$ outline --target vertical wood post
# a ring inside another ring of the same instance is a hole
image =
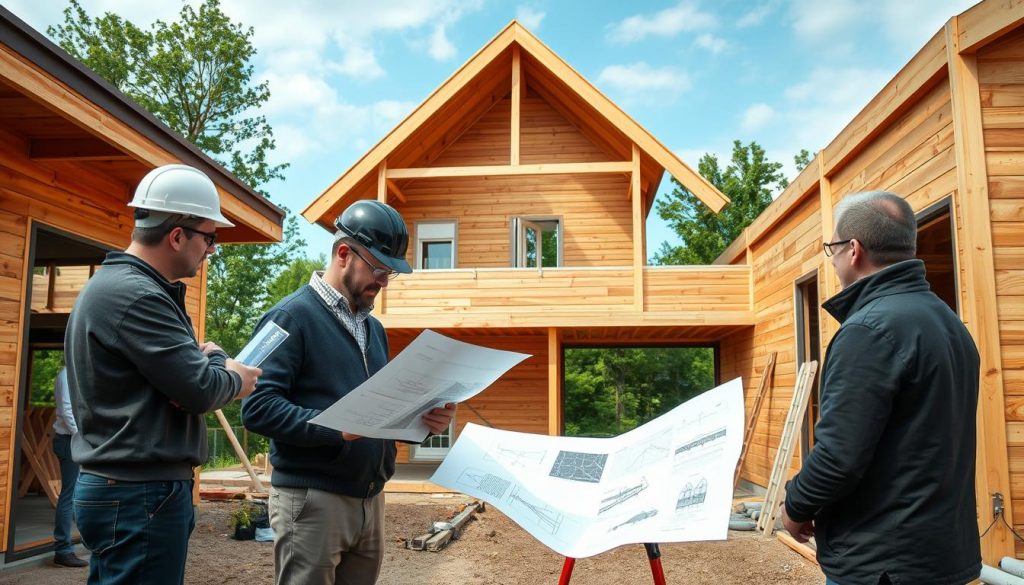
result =
[[[557,436],[561,433],[563,412],[562,411],[561,378],[561,345],[559,341],[558,328],[552,327],[548,329],[548,431],[550,436]]]
[[[646,262],[644,255],[644,242],[645,232],[644,228],[643,197],[641,192],[640,161],[640,148],[634,143],[632,147],[632,170],[630,178],[630,187],[632,210],[633,236],[634,299],[634,309],[638,312],[644,312],[644,293],[643,286],[644,270]]]
[[[978,346],[981,360],[981,373],[977,419],[977,456],[976,487],[980,529],[984,529],[993,519],[992,494],[1001,493],[1007,502],[1003,512],[1007,524],[1013,525],[1013,511],[1008,463],[1001,345],[1000,340],[986,163],[976,54],[961,54],[959,47],[959,17],[954,16],[947,23],[945,30],[958,184],[954,199],[962,224],[956,227],[966,299],[961,316]],[[1002,522],[997,521],[981,540],[982,556],[986,563],[996,566],[1003,556],[1015,556],[1014,537]]]

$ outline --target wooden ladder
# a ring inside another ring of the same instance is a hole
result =
[[[776,352],[771,352],[762,374],[750,415],[747,423],[743,441],[741,454],[736,467],[734,478],[734,492],[738,485],[742,468],[750,447],[759,413],[773,374],[777,355]]]
[[[773,466],[762,509],[758,518],[757,529],[763,531],[766,538],[772,536],[783,491],[782,487],[792,461],[791,454],[805,414],[809,396],[817,369],[817,361],[809,361],[801,365],[797,377],[792,399]]]

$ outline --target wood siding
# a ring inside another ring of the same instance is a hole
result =
[[[1014,524],[1019,533],[1024,527],[1024,34],[1016,33],[978,52],[978,68],[989,195],[989,205],[994,254],[995,280],[1004,384],[1005,411]],[[1016,542],[1017,557],[1024,555],[1024,543]]]
[[[118,183],[93,172],[68,166],[59,168],[39,164],[27,157],[27,144],[19,137],[0,129],[0,471],[0,534],[7,536],[10,488],[15,468],[22,458],[10,456],[16,446],[13,432],[17,426],[17,413],[27,405],[19,404],[18,380],[22,375],[20,364],[25,323],[26,278],[30,278],[28,239],[33,221],[42,226],[50,226],[115,249],[123,249],[129,243],[132,221],[123,200],[109,195]],[[66,268],[67,279],[61,279],[56,296],[58,309],[68,311],[82,282],[74,282],[74,275],[81,276],[82,269]],[[188,280],[187,308],[198,328],[202,323],[200,308],[205,286],[205,269],[198,277]],[[39,288],[33,279],[33,297],[45,293],[46,287]]]
[[[457,256],[458,268],[495,268],[511,266],[511,218],[519,216],[557,217],[561,220],[563,239],[563,267],[626,266],[632,262],[632,224],[630,203],[627,198],[628,178],[624,175],[544,175],[539,176],[442,178],[409,180],[399,183],[407,202],[392,201],[411,227],[416,221],[457,219]],[[523,164],[587,162],[606,162],[612,160],[543,99],[529,92],[523,101],[521,154]],[[511,111],[510,99],[502,99],[432,162],[432,167],[472,166],[509,164]],[[415,250],[410,249],[409,261],[414,261]]]

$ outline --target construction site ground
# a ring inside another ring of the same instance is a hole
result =
[[[461,538],[439,552],[406,550],[405,540],[421,535],[436,521],[444,520],[469,498],[457,495],[388,493],[386,509],[387,548],[379,584],[384,585],[537,585],[557,583],[564,559],[540,543],[495,508],[489,506],[466,526]],[[661,545],[665,573],[669,584],[757,584],[782,583],[819,585],[825,582],[818,567],[774,538],[766,539],[758,533],[730,531],[727,541],[704,542]],[[227,584],[252,585],[274,583],[272,544],[252,541],[237,541],[230,538],[229,515],[238,503],[234,501],[201,501],[195,530],[190,540],[185,583],[198,585]],[[628,545],[576,562],[571,583],[577,585],[652,583],[649,566],[643,545]],[[65,585],[85,583],[88,569],[69,569],[38,562],[0,572],[0,585]]]

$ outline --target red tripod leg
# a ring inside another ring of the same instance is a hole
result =
[[[653,578],[655,585],[666,585],[666,580],[661,561],[661,554],[658,544],[654,543],[646,543],[644,544],[650,564]]]
[[[559,585],[568,585],[571,577],[572,572],[574,567],[575,559],[570,557],[566,557],[563,566],[559,581]]]

